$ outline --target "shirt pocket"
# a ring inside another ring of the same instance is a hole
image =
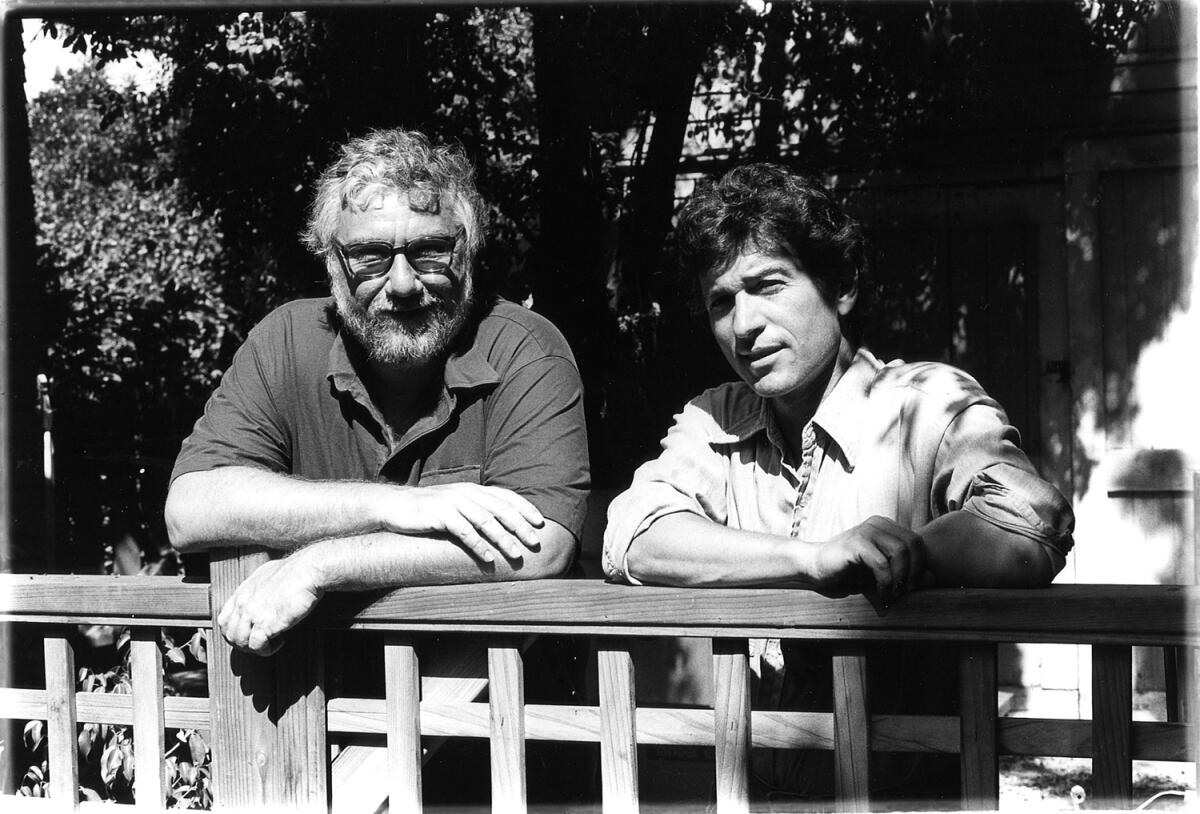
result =
[[[464,465],[426,470],[422,472],[418,480],[418,486],[432,486],[453,483],[481,483],[481,465],[476,464],[472,465]]]

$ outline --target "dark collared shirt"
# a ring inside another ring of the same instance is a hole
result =
[[[468,342],[446,361],[441,384],[430,392],[426,411],[401,437],[396,438],[371,400],[358,371],[364,365],[356,345],[346,343],[331,319],[332,299],[307,299],[277,308],[252,330],[178,455],[172,476],[230,465],[249,466],[316,480],[371,480],[419,486],[466,481],[508,488],[526,497],[546,516],[580,536],[589,476],[581,381],[572,354],[560,333],[545,318],[502,299],[489,310]]]

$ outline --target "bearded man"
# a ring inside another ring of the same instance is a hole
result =
[[[251,332],[177,457],[165,511],[171,543],[182,552],[238,545],[267,546],[283,555],[263,565],[238,588],[218,615],[221,632],[236,648],[267,655],[282,645],[281,635],[307,615],[325,592],[409,585],[540,578],[562,575],[574,560],[589,480],[581,381],[568,344],[549,322],[525,308],[485,294],[475,262],[484,239],[485,211],[469,161],[458,147],[435,144],[418,132],[386,129],[349,142],[318,182],[304,240],[328,271],[332,298],[297,300],[272,312]]]

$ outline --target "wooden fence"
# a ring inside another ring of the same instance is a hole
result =
[[[771,589],[680,589],[614,586],[594,581],[551,581],[406,588],[383,594],[331,596],[270,660],[233,652],[214,635],[209,656],[210,699],[163,697],[158,627],[209,626],[220,596],[250,560],[233,556],[215,565],[213,586],[166,577],[0,576],[0,621],[45,625],[45,690],[0,689],[0,718],[46,720],[51,778],[49,799],[4,798],[0,809],[89,809],[96,803],[77,803],[77,724],[85,721],[132,724],[136,738],[136,806],[162,807],[163,728],[211,729],[215,795],[219,808],[322,811],[355,808],[330,764],[331,733],[385,735],[378,775],[397,812],[421,808],[422,749],[438,738],[489,738],[493,811],[525,810],[527,740],[599,743],[604,811],[635,811],[639,804],[638,743],[713,746],[717,811],[748,811],[750,749],[756,747],[833,750],[838,810],[868,810],[869,751],[958,753],[965,805],[981,810],[998,807],[1000,755],[1090,756],[1093,769],[1092,798],[1117,809],[1132,805],[1132,760],[1196,761],[1195,723],[1132,721],[1131,645],[1198,647],[1200,636],[1188,620],[1200,601],[1200,588],[1165,586],[1057,586],[1043,590],[935,590],[911,595],[882,616],[863,598],[828,599],[808,592]],[[997,717],[996,646],[1003,642],[1060,642],[1092,646],[1094,716],[1090,721]],[[960,716],[871,715],[865,676],[874,643],[899,640],[946,641],[960,646]],[[834,643],[832,713],[751,710],[748,638],[816,638]],[[715,698],[713,709],[667,709],[637,706],[631,637],[711,637]],[[596,637],[598,705],[526,705],[521,644],[534,633]],[[386,631],[384,699],[325,697],[318,630]],[[132,696],[77,693],[69,629],[84,622],[132,626]],[[411,638],[427,631],[482,644],[422,665]],[[378,801],[362,801],[359,810],[374,810]],[[475,701],[486,683],[488,702]],[[486,671],[471,672],[472,659]]]

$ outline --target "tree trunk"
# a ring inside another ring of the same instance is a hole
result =
[[[605,483],[612,478],[607,446],[601,437],[606,394],[611,385],[615,324],[606,302],[605,277],[607,267],[606,228],[596,191],[596,160],[586,103],[593,90],[594,74],[589,68],[585,25],[588,8],[533,7],[535,76],[539,138],[538,171],[541,231],[533,256],[533,308],[549,317],[564,333],[577,358],[583,379],[594,483]]]

